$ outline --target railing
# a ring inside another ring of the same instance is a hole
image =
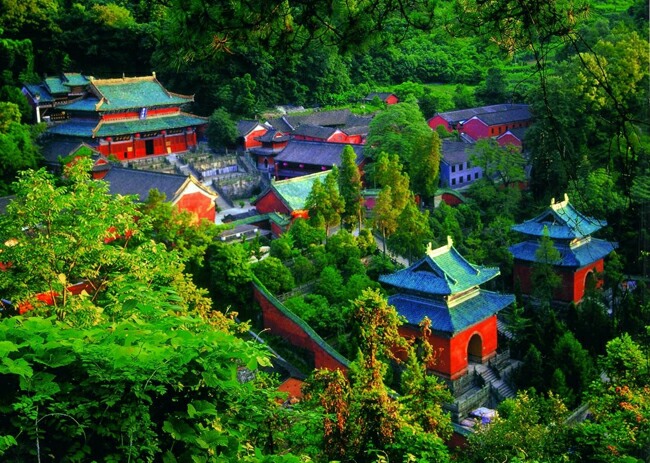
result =
[[[313,288],[320,281],[317,279],[302,285],[294,288],[290,291],[276,296],[279,301],[283,302],[292,297],[305,294],[312,292]]]

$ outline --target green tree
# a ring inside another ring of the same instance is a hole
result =
[[[282,261],[274,257],[269,257],[251,266],[252,270],[255,275],[272,294],[281,294],[290,291],[296,285],[291,271],[283,265]]]
[[[386,244],[387,238],[391,236],[397,228],[397,222],[398,214],[392,203],[392,191],[390,186],[385,186],[380,192],[375,203],[373,210],[372,222],[373,228],[378,229],[382,236],[383,253],[386,254]]]
[[[313,246],[319,245],[325,240],[325,235],[323,231],[310,225],[308,221],[297,217],[292,223],[288,234],[291,238],[293,242],[293,247],[302,250],[308,250]]]
[[[342,302],[343,279],[339,271],[333,266],[327,266],[321,271],[318,282],[314,290],[315,293],[326,297],[330,304],[337,304]]]
[[[359,353],[350,370],[349,379],[338,372],[317,371],[311,380],[307,392],[308,402],[319,404],[325,412],[323,422],[325,450],[329,458],[344,461],[359,461],[383,455],[393,461],[412,457],[432,461],[449,461],[449,454],[437,432],[444,434],[448,431],[445,425],[440,403],[427,401],[428,411],[421,408],[422,403],[412,396],[425,387],[427,396],[433,400],[442,399],[445,394],[433,379],[429,380],[422,376],[411,375],[406,384],[409,395],[400,401],[390,396],[383,379],[389,359],[397,359],[394,352],[399,351],[408,355],[408,346],[398,332],[400,321],[393,307],[389,306],[378,290],[366,290],[352,303],[352,312],[358,332]],[[422,375],[423,371],[420,365],[416,371]],[[434,423],[438,418],[442,422]]]
[[[520,182],[526,180],[524,168],[526,162],[519,147],[509,144],[503,147],[499,146],[496,140],[488,138],[477,141],[470,156],[471,165],[482,168],[484,178],[491,182],[501,184],[507,188],[515,182]]]
[[[410,172],[410,177],[412,180],[412,188],[415,193],[421,195],[424,201],[432,205],[434,197],[439,185],[439,170],[442,146],[441,141],[437,132],[433,131],[426,135],[424,140],[421,144],[418,151],[415,154]]]
[[[642,461],[648,458],[650,445],[650,378],[647,357],[641,349],[648,347],[635,342],[626,334],[609,342],[607,346],[607,354],[602,360],[600,364],[604,374],[609,380],[592,382],[586,396],[593,419],[584,422],[575,430],[574,441],[577,455],[585,461],[608,462]]]
[[[412,103],[398,103],[389,107],[374,117],[370,124],[365,150],[366,156],[376,160],[381,153],[397,154],[402,163],[409,166],[417,152],[421,149],[422,144],[430,140],[430,129],[416,104]]]
[[[428,210],[420,211],[412,196],[397,219],[397,225],[394,233],[388,238],[388,247],[397,254],[406,257],[410,263],[424,254],[426,241],[431,238],[431,231],[429,227],[429,215]]]
[[[327,175],[323,184],[318,179],[313,183],[312,188],[305,202],[305,208],[309,210],[310,216],[310,220],[313,225],[323,224],[325,231],[326,237],[329,236],[329,228],[340,223],[345,204],[339,192],[337,180],[338,176],[338,170],[335,166],[332,171]]]
[[[485,82],[477,87],[474,92],[477,99],[484,105],[502,104],[510,101],[510,96],[507,87],[506,73],[502,68],[496,67],[490,67],[487,72]]]
[[[248,293],[247,289],[252,279],[252,272],[249,253],[241,243],[224,244],[216,242],[208,248],[208,260],[210,267],[210,288],[213,299],[220,308],[226,308],[232,304],[236,307],[244,302]]]
[[[533,288],[533,295],[540,300],[541,303],[548,306],[553,298],[554,292],[558,289],[561,284],[561,277],[554,271],[554,265],[559,262],[561,257],[559,251],[555,248],[546,226],[545,225],[542,237],[539,239],[539,246],[535,254],[535,260],[531,277]]]
[[[557,365],[563,373],[566,379],[566,385],[573,391],[575,398],[580,398],[593,378],[594,374],[593,363],[588,353],[571,332],[567,331],[557,340],[553,351],[552,364]],[[572,403],[567,403],[572,406],[578,404]]]
[[[35,168],[41,158],[40,151],[35,143],[35,139],[39,132],[40,126],[35,129],[21,123],[21,114],[18,106],[8,102],[0,102],[0,195],[7,195],[11,189],[11,183],[15,180],[18,172],[25,169]]]
[[[568,414],[567,408],[557,396],[551,395],[547,398],[527,392],[520,392],[515,399],[508,399],[498,406],[498,416],[487,426],[478,426],[470,437],[466,455],[467,461],[496,463],[505,461],[530,462],[542,461],[551,462],[567,461],[570,456],[567,427],[564,421]]]
[[[343,151],[341,157],[341,165],[338,180],[340,194],[345,204],[344,212],[342,214],[344,222],[351,223],[356,220],[360,231],[361,228],[362,218],[362,206],[363,198],[361,192],[362,188],[361,175],[356,163],[356,155],[351,146],[346,146]]]
[[[223,108],[219,108],[214,110],[209,119],[208,122],[207,134],[209,146],[215,150],[219,150],[225,147],[234,147],[238,137],[237,124],[230,114]]]

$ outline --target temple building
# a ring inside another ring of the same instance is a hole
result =
[[[561,278],[561,283],[554,296],[555,300],[563,302],[580,302],[584,296],[586,283],[589,278],[597,278],[604,268],[604,258],[617,247],[617,243],[594,238],[590,236],[606,225],[605,221],[586,216],[575,209],[565,193],[563,202],[552,201],[550,207],[535,218],[513,226],[512,230],[523,233],[527,240],[508,248],[514,257],[514,279],[518,280],[523,294],[531,295],[533,291],[532,282],[532,274],[540,239],[547,229],[550,238],[562,258],[553,264],[556,272]],[[597,279],[596,284],[602,283]]]
[[[500,274],[499,268],[483,267],[469,263],[454,247],[452,240],[448,236],[448,244],[436,249],[428,248],[425,256],[409,267],[392,274],[381,276],[379,281],[396,289],[398,293],[389,297],[388,302],[395,307],[398,313],[406,318],[406,324],[401,328],[403,336],[412,338],[420,336],[419,324],[426,316],[431,322],[430,343],[439,354],[436,363],[430,366],[431,370],[441,376],[453,380],[457,379],[467,373],[469,362],[484,363],[497,354],[497,313],[514,302],[514,296],[484,290],[479,287]]]
[[[183,112],[182,106],[193,102],[193,96],[180,95],[167,91],[157,79],[154,72],[151,76],[113,79],[96,79],[88,77],[86,86],[73,87],[78,91],[77,98],[56,106],[56,116],[52,112],[52,120],[63,120],[48,127],[47,133],[61,140],[76,140],[85,142],[94,147],[102,154],[108,156],[112,155],[119,160],[124,160],[183,152],[197,145],[197,133],[201,132],[207,123],[207,119]],[[57,94],[50,95],[45,90],[54,88],[52,82],[45,87],[40,86],[39,100],[54,98]]]

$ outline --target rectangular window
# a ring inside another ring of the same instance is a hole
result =
[[[457,170],[462,171],[463,169],[463,164],[461,164],[463,163],[459,164],[459,169]]]
[[[462,176],[458,178],[460,179],[458,179],[460,184],[464,183],[463,182],[463,177]]]
[[[451,171],[452,173],[456,172],[456,165],[452,165],[451,167]]]
[[[471,175],[467,175],[467,182],[470,182],[471,180]]]
[[[472,166],[470,166],[470,161],[467,161],[466,166],[467,170],[468,169]]]
[[[476,179],[480,178],[479,177],[479,173],[477,172],[475,172],[474,177]]]
[[[451,183],[452,185],[456,185],[456,178],[452,178]]]

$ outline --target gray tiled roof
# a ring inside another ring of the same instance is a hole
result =
[[[474,145],[462,142],[447,140],[443,140],[442,147],[442,157],[445,162],[450,165],[460,164],[468,161],[471,149]]]
[[[346,144],[335,143],[315,142],[291,140],[280,154],[276,155],[276,162],[289,162],[323,166],[328,167],[335,165],[339,166],[341,161],[341,154]],[[363,161],[363,145],[349,145],[353,148],[357,156],[356,162],[359,164]]]
[[[374,92],[369,94],[363,99],[366,101],[371,101],[376,97],[380,99],[382,101],[384,101],[389,97],[394,94],[390,92]]]
[[[150,190],[156,189],[160,192],[165,194],[168,201],[171,201],[187,179],[185,175],[168,174],[117,167],[112,167],[106,175],[103,180],[109,183],[109,191],[111,194],[130,195],[137,195],[140,201],[145,201],[148,197]]]
[[[303,136],[308,137],[318,138],[326,140],[334,134],[337,130],[336,128],[320,126],[312,125],[308,124],[304,124],[295,129],[292,135],[299,135]]]
[[[528,107],[516,108],[503,111],[480,114],[476,117],[488,125],[495,125],[529,120],[532,116]]]
[[[258,125],[262,125],[258,121],[254,120],[240,120],[237,124],[237,129],[240,136],[245,136],[252,132]]]
[[[273,129],[269,129],[266,133],[261,136],[255,137],[258,141],[263,142],[281,142],[289,140],[289,136],[285,135],[281,132],[277,130]]]
[[[493,105],[446,112],[438,113],[439,116],[451,123],[463,122],[473,117],[493,113],[502,112],[514,110],[518,110],[524,108],[528,108],[528,105],[520,104],[500,104],[496,105]]]

